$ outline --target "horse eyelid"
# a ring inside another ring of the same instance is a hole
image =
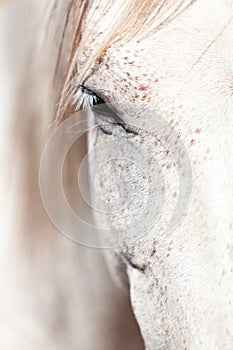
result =
[[[80,85],[81,92],[84,94],[86,94],[92,97],[92,101],[89,101],[89,104],[92,110],[98,114],[110,116],[117,124],[125,125],[125,123],[121,117],[120,118],[118,114],[111,106],[111,105],[106,103],[103,98],[102,98],[95,92],[83,85],[84,84]],[[103,108],[100,107],[102,106]]]
[[[88,88],[83,84],[81,85],[80,86],[81,92],[88,95],[92,97],[92,103],[89,102],[90,107],[92,111],[100,115],[106,115],[111,118],[115,122],[111,124],[113,124],[121,126],[127,133],[137,135],[139,134],[134,130],[132,130],[129,128],[121,117],[119,117],[118,113],[112,109],[110,104],[108,104],[95,92]],[[111,132],[103,132],[106,134],[111,136]],[[105,106],[102,109],[101,106]]]

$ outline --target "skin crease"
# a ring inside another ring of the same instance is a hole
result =
[[[166,120],[180,136],[188,154],[191,163],[193,176],[191,201],[185,218],[175,230],[167,234],[166,229],[167,219],[172,212],[176,188],[173,178],[176,168],[164,151],[159,161],[166,165],[171,162],[170,166],[164,168],[163,175],[167,182],[167,205],[161,217],[150,232],[141,238],[126,244],[117,250],[118,255],[130,256],[131,263],[125,259],[130,283],[132,306],[141,330],[147,350],[177,349],[188,350],[231,350],[233,346],[233,182],[233,144],[232,140],[233,128],[232,116],[233,106],[232,54],[233,50],[233,23],[230,19],[233,10],[231,1],[217,0],[200,0],[165,27],[148,38],[119,47],[110,47],[107,58],[86,82],[88,88],[98,93],[117,110],[122,119],[127,123],[137,120],[139,124],[143,121],[144,127],[151,131],[156,120],[149,111],[155,112]],[[90,165],[90,172],[93,177],[100,164],[97,145],[114,139],[113,135],[107,135],[99,131],[98,135],[91,133],[89,140],[89,147],[94,150],[94,156]],[[106,167],[101,174],[103,180],[102,195],[108,196],[105,191],[117,175],[115,170]],[[161,143],[154,144],[152,139],[142,135],[142,144],[154,155],[162,149]],[[104,221],[124,224],[125,217],[121,211],[118,217],[106,216]],[[151,176],[157,175],[148,160],[148,171]],[[110,252],[110,264],[115,265],[114,254]],[[90,124],[94,123],[93,115],[89,115]],[[110,146],[106,154],[110,153],[114,150]],[[125,199],[132,195],[126,192]],[[158,135],[154,135],[155,141]],[[129,154],[124,156],[130,158]]]

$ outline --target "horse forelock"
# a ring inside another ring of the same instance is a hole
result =
[[[103,57],[111,46],[115,48],[134,40],[142,40],[161,28],[192,4],[195,0],[161,0],[157,1],[151,0],[144,1],[136,0],[131,0],[107,1],[103,0],[93,1],[86,0],[82,2],[71,1],[67,13],[66,18],[74,16],[75,12],[71,15],[73,7],[77,7],[79,14],[74,31],[75,35],[73,39],[65,76],[58,105],[56,120],[63,119],[70,115],[76,108],[77,99],[75,97],[80,85],[99,65]],[[84,51],[89,51],[85,58],[85,63],[80,63],[80,58]],[[68,21],[64,28],[64,37],[68,27]],[[70,23],[75,21],[69,18]]]

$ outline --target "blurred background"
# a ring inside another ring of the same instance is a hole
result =
[[[69,19],[70,23],[62,50],[60,45],[70,1],[26,0],[0,0],[0,118],[1,122],[0,149],[1,154],[0,233],[0,348],[6,350],[45,350],[74,350],[113,350],[117,349],[128,350],[144,349],[138,328],[130,306],[127,276],[123,265],[117,270],[109,270],[103,251],[83,247],[63,237],[50,221],[41,201],[39,186],[39,166],[43,148],[52,130],[49,126],[54,117],[71,47],[69,40],[72,35],[76,12]],[[75,192],[76,169],[86,150],[84,137],[81,141],[84,146],[74,145],[67,158],[67,164],[64,179],[67,197],[75,210],[82,211],[77,190]],[[114,251],[108,253],[114,257]]]

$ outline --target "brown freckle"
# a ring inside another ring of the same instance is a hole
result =
[[[196,141],[193,139],[192,139],[190,143],[192,145],[194,145]]]
[[[156,83],[160,80],[158,78],[153,81]]]
[[[171,164],[167,164],[166,167],[166,169],[170,169],[171,168]]]
[[[150,254],[150,257],[154,256],[155,252],[156,254],[156,250],[157,249],[153,248]]]
[[[173,194],[174,199],[176,196],[177,198],[177,193],[176,192],[174,193]]]
[[[142,84],[139,88],[139,90],[144,91],[148,89],[148,87],[143,85]]]
[[[199,134],[201,131],[200,127],[199,129],[198,127],[195,131],[195,133]]]
[[[124,57],[125,60],[129,60],[128,59],[127,55],[126,57]]]

